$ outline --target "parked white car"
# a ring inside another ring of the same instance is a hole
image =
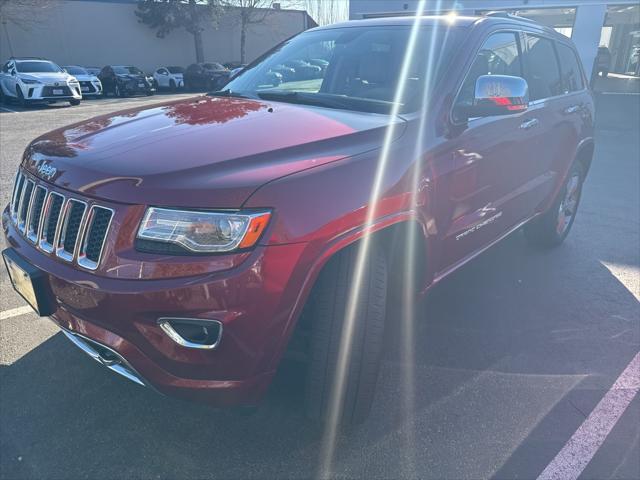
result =
[[[157,88],[169,89],[173,91],[184,88],[184,82],[183,78],[184,68],[176,66],[159,67],[153,74],[154,81]]]
[[[63,67],[65,71],[76,78],[80,84],[81,92],[83,97],[94,96],[101,96],[103,92],[102,84],[96,74],[92,74],[84,67],[71,65]]]
[[[41,102],[50,103],[67,101],[72,105],[80,104],[82,97],[80,85],[77,79],[63,70],[60,66],[46,59],[29,57],[14,58],[4,64],[0,73],[0,100],[14,99],[19,104],[25,106],[31,103]]]

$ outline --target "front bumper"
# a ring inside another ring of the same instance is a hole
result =
[[[5,210],[3,226],[8,245],[22,258],[45,273],[56,305],[50,318],[70,335],[83,337],[115,352],[137,375],[142,383],[168,395],[202,401],[219,406],[257,403],[265,393],[285,348],[296,317],[302,304],[301,295],[309,267],[304,258],[306,244],[294,244],[256,248],[242,264],[229,270],[180,278],[150,280],[110,278],[87,272],[37,250],[16,231]],[[223,325],[223,335],[216,349],[206,350],[187,348],[174,342],[157,323],[162,317],[172,317],[217,320]]]
[[[80,85],[57,85],[35,84],[26,84],[20,86],[25,100],[35,102],[54,102],[61,101],[78,100],[82,99],[82,94],[80,89]]]

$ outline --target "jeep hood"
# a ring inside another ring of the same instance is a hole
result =
[[[91,197],[125,203],[190,207],[239,208],[258,187],[274,179],[381,147],[387,127],[392,120],[390,116],[236,98],[220,98],[203,96],[146,109],[133,109],[95,118],[54,131],[35,140],[25,152],[24,167],[38,177],[38,167],[49,176],[44,179],[62,188],[78,192]],[[404,128],[395,128],[398,137]],[[399,117],[394,122],[404,123]]]

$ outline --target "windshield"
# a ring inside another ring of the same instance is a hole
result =
[[[57,73],[62,71],[60,67],[52,62],[42,61],[16,61],[16,70],[21,73],[40,73],[55,72]]]
[[[172,67],[167,67],[167,69],[170,73],[175,74],[179,74],[184,73],[184,68],[171,66]]]
[[[422,98],[425,84],[433,84],[448,63],[452,46],[459,27],[446,27],[426,26],[420,28],[417,38],[417,45],[410,59],[405,78],[401,79],[400,75],[411,30],[411,26],[392,26],[388,27],[354,27],[320,30],[302,34],[284,43],[247,68],[224,87],[228,92],[268,99],[296,103],[306,103],[337,108],[386,113],[396,99],[396,93],[400,80],[405,81],[404,96],[400,100],[402,112],[416,111]],[[435,41],[434,58],[427,58],[431,43]]]
[[[67,72],[73,75],[87,75],[88,73],[84,68],[72,66],[67,66],[63,68],[65,68]]]
[[[218,63],[214,63],[216,62],[212,63],[207,63],[203,64],[203,67],[208,70],[225,70],[225,67]]]
[[[142,71],[136,67],[132,66],[114,66],[113,69],[116,74],[120,74],[124,75],[128,74],[139,75],[143,75]]]

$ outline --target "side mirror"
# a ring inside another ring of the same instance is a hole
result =
[[[473,103],[468,112],[468,117],[482,117],[498,115],[507,115],[520,113],[527,110],[529,102],[528,84],[523,78],[515,76],[497,75],[483,75],[477,78]]]

